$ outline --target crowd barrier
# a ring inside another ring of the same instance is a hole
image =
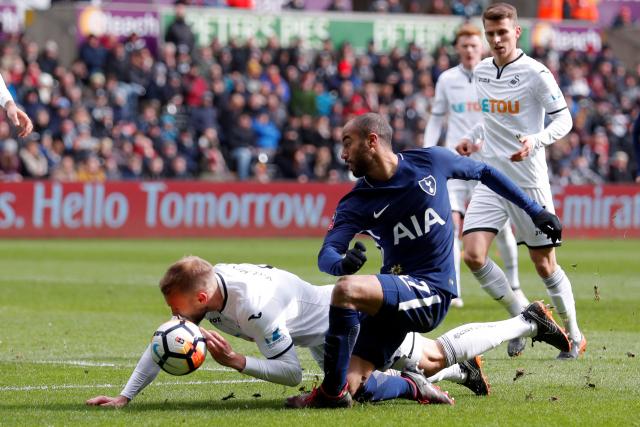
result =
[[[252,183],[214,183],[199,181],[76,183],[61,183],[46,181],[0,184],[0,237],[66,237],[110,237],[125,238],[148,237],[286,237],[323,236],[329,226],[335,207],[342,196],[348,192],[353,184],[285,183],[260,184]],[[565,228],[565,237],[626,238],[640,238],[640,186],[568,186],[554,190],[554,203]]]

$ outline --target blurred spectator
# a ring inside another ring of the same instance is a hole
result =
[[[0,181],[5,182],[17,182],[22,181],[22,176],[20,173],[20,161],[18,155],[18,143],[13,139],[5,139],[0,150]]]
[[[46,158],[40,150],[40,147],[37,139],[40,135],[33,134],[27,141],[24,147],[20,149],[19,156],[22,163],[24,176],[35,179],[45,179],[48,175],[48,163]]]
[[[59,51],[58,44],[53,40],[48,40],[45,43],[44,49],[38,58],[38,63],[41,71],[50,75],[54,73],[54,72],[58,66],[58,59]]]
[[[626,5],[621,5],[618,13],[614,19],[611,27],[616,28],[628,27],[633,25],[632,12],[630,7]]]
[[[636,180],[635,178],[636,183],[640,184],[640,113],[638,113],[635,121],[633,125],[632,136],[632,141],[636,162]]]
[[[305,8],[305,1],[303,0],[289,0],[283,5],[283,9],[298,10],[304,10]]]
[[[475,0],[454,0],[451,5],[452,13],[454,15],[469,17],[478,16],[482,15],[483,8],[479,1]]]
[[[265,111],[259,113],[257,117],[253,119],[252,127],[256,136],[256,146],[260,152],[267,154],[267,156],[273,155],[277,149],[281,134],[275,123],[272,122],[267,112]]]
[[[76,171],[74,158],[70,155],[65,155],[61,160],[59,164],[52,172],[51,177],[54,181],[65,182],[74,182],[78,180]]]
[[[77,174],[77,180],[81,182],[103,182],[107,179],[103,168],[100,163],[100,161],[97,156],[93,155],[88,155],[80,164]]]
[[[574,159],[569,177],[569,183],[576,185],[595,184],[600,184],[603,182],[603,178],[595,172],[589,167],[589,162],[586,157],[580,156]]]
[[[180,2],[176,3],[174,11],[175,15],[174,21],[169,26],[165,35],[165,41],[172,43],[179,49],[183,46],[186,46],[188,52],[193,52],[195,45],[195,37],[189,25],[185,20],[186,9],[184,3]]]
[[[202,154],[201,158],[202,165],[200,169],[202,171],[200,177],[204,179],[213,180],[226,180],[230,179],[227,164],[221,149],[217,131],[213,128],[207,128],[203,133],[198,141],[198,146]]]
[[[169,175],[170,178],[180,180],[185,180],[190,179],[193,177],[189,171],[188,168],[187,162],[184,156],[178,155],[171,160],[170,170]]]
[[[597,4],[599,0],[569,0],[567,1],[570,14],[570,18],[578,20],[585,20],[593,22],[598,22],[599,13]]]
[[[628,183],[633,181],[633,177],[629,168],[629,156],[626,152],[622,151],[616,151],[612,157],[608,175],[609,182],[614,183]]]
[[[451,15],[451,9],[445,0],[431,0],[426,12],[429,14],[447,15]]]
[[[352,10],[351,5],[349,0],[332,0],[330,4],[327,9],[329,11],[350,11]]]
[[[247,114],[242,113],[238,118],[229,133],[228,144],[231,157],[235,163],[235,169],[238,179],[242,181],[248,179],[250,174],[251,163],[253,159],[253,154],[255,147],[255,134],[252,128],[252,124],[251,117]]]
[[[107,51],[100,43],[99,39],[94,34],[90,34],[80,48],[79,57],[82,62],[86,67],[88,73],[91,74],[95,72],[103,72],[105,67],[107,56]]]

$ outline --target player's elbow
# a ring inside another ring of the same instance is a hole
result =
[[[297,385],[302,382],[302,369],[299,367],[292,367],[284,371],[282,376],[279,382],[283,385],[292,387]]]

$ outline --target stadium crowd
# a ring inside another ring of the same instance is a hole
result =
[[[0,71],[16,101],[34,121],[35,133],[27,140],[16,140],[6,119],[0,122],[0,181],[49,178],[61,181],[87,181],[161,179],[256,180],[262,182],[278,179],[331,182],[350,179],[340,159],[341,142],[340,127],[351,117],[371,110],[387,116],[394,129],[393,142],[395,150],[421,146],[438,75],[456,63],[451,46],[445,45],[430,53],[415,44],[385,53],[375,52],[372,45],[368,51],[358,55],[350,45],[334,46],[327,40],[317,52],[305,49],[302,40],[282,48],[274,37],[261,47],[253,40],[224,46],[214,39],[208,46],[196,47],[194,34],[182,17],[179,5],[176,20],[168,27],[165,42],[155,56],[135,34],[121,42],[114,38],[89,37],[78,50],[78,58],[68,68],[59,64],[57,42],[49,41],[42,47],[23,36],[3,36]],[[555,75],[569,103],[574,120],[573,132],[547,149],[553,185],[633,181],[636,171],[630,131],[640,109],[640,64],[629,72],[605,45],[601,52],[559,52],[538,48],[530,55],[544,62]]]

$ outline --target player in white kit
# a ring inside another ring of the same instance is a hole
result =
[[[332,286],[313,286],[292,273],[269,266],[248,264],[217,264],[213,266],[199,257],[184,257],[169,269],[159,284],[173,312],[197,323],[205,319],[217,328],[231,335],[255,342],[265,359],[237,354],[226,339],[216,332],[203,330],[209,351],[218,363],[253,377],[279,384],[293,386],[302,382],[302,370],[295,347],[306,347],[322,369],[324,353],[324,340],[329,324],[328,316]],[[401,370],[407,366],[417,366],[435,374],[431,381],[449,380],[465,385],[477,394],[489,394],[489,386],[482,371],[482,363],[479,357],[434,371],[427,344],[434,342],[416,333],[410,333],[394,355],[394,365],[386,367]],[[87,401],[88,405],[123,407],[156,378],[161,368],[152,360],[150,345],[143,354],[125,387],[117,397],[98,396]],[[180,289],[182,284],[186,288],[193,286],[195,282],[211,280],[212,275],[217,283],[211,300],[221,301],[217,310],[211,310],[199,301],[175,292],[165,293],[167,287]],[[376,380],[382,385],[387,375],[377,371]],[[389,371],[394,376],[399,372]]]
[[[549,70],[542,64],[529,57],[515,46],[522,31],[517,21],[517,10],[507,3],[496,3],[488,7],[483,14],[483,22],[492,57],[483,60],[474,70],[477,92],[484,121],[484,129],[479,126],[474,129],[484,131],[483,160],[506,174],[530,196],[549,211],[554,212],[545,156],[545,147],[568,133],[572,126],[572,120],[562,93]],[[514,317],[529,302],[512,291],[503,272],[487,255],[489,247],[497,231],[510,219],[515,228],[515,235],[518,243],[527,245],[532,260],[558,313],[562,319],[572,343],[572,350],[559,353],[559,359],[575,359],[586,350],[586,339],[578,328],[575,305],[570,281],[556,260],[554,247],[560,245],[561,241],[551,240],[540,230],[518,208],[480,184],[476,187],[466,214],[463,230],[464,260],[487,293],[500,302]],[[472,153],[474,134],[457,146],[460,154]],[[545,112],[551,120],[548,126],[544,127]],[[521,341],[521,352],[525,346]]]
[[[437,81],[434,101],[424,138],[424,147],[437,146],[446,118],[447,124],[445,147],[455,152],[459,141],[476,125],[482,122],[482,115],[476,92],[473,70],[482,58],[482,43],[480,30],[471,24],[462,25],[456,33],[454,45],[460,60],[460,64],[442,73]],[[454,227],[454,260],[456,272],[458,298],[451,300],[451,306],[462,307],[460,272],[460,263],[461,243],[459,238],[464,215],[472,193],[477,182],[452,179],[447,183]],[[496,240],[511,288],[517,293],[521,293],[518,275],[518,257],[517,244],[509,222],[497,233]],[[482,160],[477,152],[471,155],[477,160]]]

